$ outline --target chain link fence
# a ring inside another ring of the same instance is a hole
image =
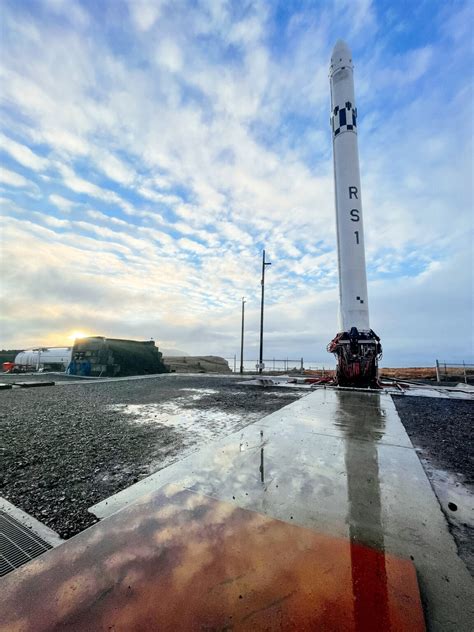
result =
[[[334,366],[330,362],[326,365],[310,360],[306,360],[303,358],[296,359],[286,358],[268,358],[263,360],[265,372],[278,372],[285,373],[291,371],[315,370],[320,371],[334,370]],[[226,359],[232,372],[240,372],[240,357],[236,355],[234,357]],[[244,372],[252,372],[254,373],[258,371],[258,360],[244,360]]]
[[[436,363],[436,376],[437,382],[450,381],[450,382],[457,381],[464,381],[466,384],[474,381],[474,364],[466,363],[464,361],[461,363],[450,363],[439,361],[437,358]]]

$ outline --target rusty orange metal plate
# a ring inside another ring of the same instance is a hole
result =
[[[5,577],[0,584],[0,628],[1,632],[67,630],[88,631],[254,630],[343,631],[421,631],[425,629],[415,569],[412,563],[357,544],[283,522],[174,486],[168,486],[85,531],[71,540]]]

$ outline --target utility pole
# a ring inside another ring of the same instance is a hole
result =
[[[265,266],[272,264],[270,262],[266,262],[265,257],[265,250],[263,250],[262,263],[261,293],[261,309],[260,332],[260,343],[259,366],[259,373],[261,374],[263,370],[263,333],[264,311],[264,293],[265,271]]]
[[[240,365],[240,373],[243,374],[244,369],[243,360],[244,338],[244,314],[245,297],[242,297],[242,306],[241,327],[241,344]]]

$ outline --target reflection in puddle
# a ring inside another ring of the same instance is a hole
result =
[[[226,412],[214,407],[205,409],[194,407],[189,407],[189,403],[210,393],[211,389],[194,389],[198,392],[193,395],[158,404],[120,404],[111,406],[110,409],[123,414],[131,424],[152,425],[164,428],[171,428],[179,432],[179,440],[173,442],[157,443],[156,460],[149,465],[148,470],[152,473],[184,458],[205,445],[241,429],[249,424],[259,420],[262,416],[262,412]]]
[[[384,555],[376,552],[384,553],[385,547],[382,523],[382,509],[380,485],[377,442],[383,437],[385,429],[385,415],[381,415],[380,396],[375,394],[371,402],[376,405],[367,406],[362,410],[353,409],[344,397],[338,394],[339,404],[338,416],[345,421],[339,425],[345,434],[345,457],[348,491],[348,519],[351,545],[351,558],[355,621],[357,630],[382,629],[389,629],[390,615],[388,607],[387,574]],[[373,548],[373,563],[369,565],[366,559],[366,549],[360,544]],[[366,591],[363,587],[368,580],[373,587],[373,591]]]
[[[428,474],[439,501],[452,522],[460,522],[474,529],[474,497],[471,486],[464,484],[463,478],[447,471],[434,468],[428,460],[421,458],[423,465]],[[456,512],[454,515],[449,505],[454,503]],[[446,511],[450,508],[450,512]]]
[[[419,632],[425,630],[414,570],[403,561],[389,557],[390,620],[353,620],[352,578],[347,561],[347,544],[345,540],[292,525],[174,485],[167,485],[80,534],[44,556],[44,562],[32,561],[27,568],[17,570],[18,577],[2,585],[2,630],[97,630],[101,629],[144,630],[160,630],[336,630],[350,632]],[[378,602],[378,587],[371,570],[382,554],[359,546],[359,560],[368,572],[358,589],[362,600]]]
[[[260,479],[261,483],[265,483],[264,461],[264,451],[263,430],[260,430],[260,439],[261,443],[260,454],[260,469],[259,467],[260,475]]]
[[[198,401],[204,398],[205,396],[210,395],[218,394],[219,392],[218,390],[212,389],[185,388],[184,388],[182,389],[178,389],[182,392],[189,392],[194,394],[190,396],[190,399],[194,401]]]
[[[263,391],[263,395],[280,398],[291,398],[291,400],[294,400],[295,396],[294,392],[289,393],[288,391],[284,392],[267,391]],[[307,395],[303,391],[302,395]]]
[[[225,412],[218,409],[205,409],[184,407],[175,401],[161,404],[146,404],[114,405],[113,409],[130,416],[130,421],[137,424],[157,424],[190,432],[201,439],[212,440],[243,425],[250,423],[261,417],[260,413],[250,413],[242,414]]]
[[[462,475],[435,468],[429,460],[422,457],[421,461],[433,487],[439,502],[451,526],[452,532],[456,540],[459,553],[472,575],[474,575],[474,552],[472,544],[474,529],[474,487],[466,482]]]
[[[178,389],[182,392],[192,392],[206,394],[215,394],[219,393],[219,391],[215,389],[198,388],[194,388],[188,387],[190,388],[186,388]]]
[[[183,447],[201,445],[227,435],[245,426],[258,420],[263,416],[261,412],[229,412],[210,407],[205,409],[194,407],[189,407],[189,403],[210,394],[219,392],[211,389],[181,389],[194,392],[191,396],[176,398],[175,400],[157,404],[120,404],[111,406],[110,408],[127,416],[130,423],[163,426],[179,430],[183,438]]]

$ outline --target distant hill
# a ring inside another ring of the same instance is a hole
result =
[[[230,373],[231,371],[227,362],[224,358],[216,356],[169,356],[163,355],[163,363],[168,367],[171,372],[182,373]]]
[[[187,357],[190,355],[189,354],[183,351],[176,349],[168,349],[159,347],[160,352],[164,355],[162,356],[171,357]]]

